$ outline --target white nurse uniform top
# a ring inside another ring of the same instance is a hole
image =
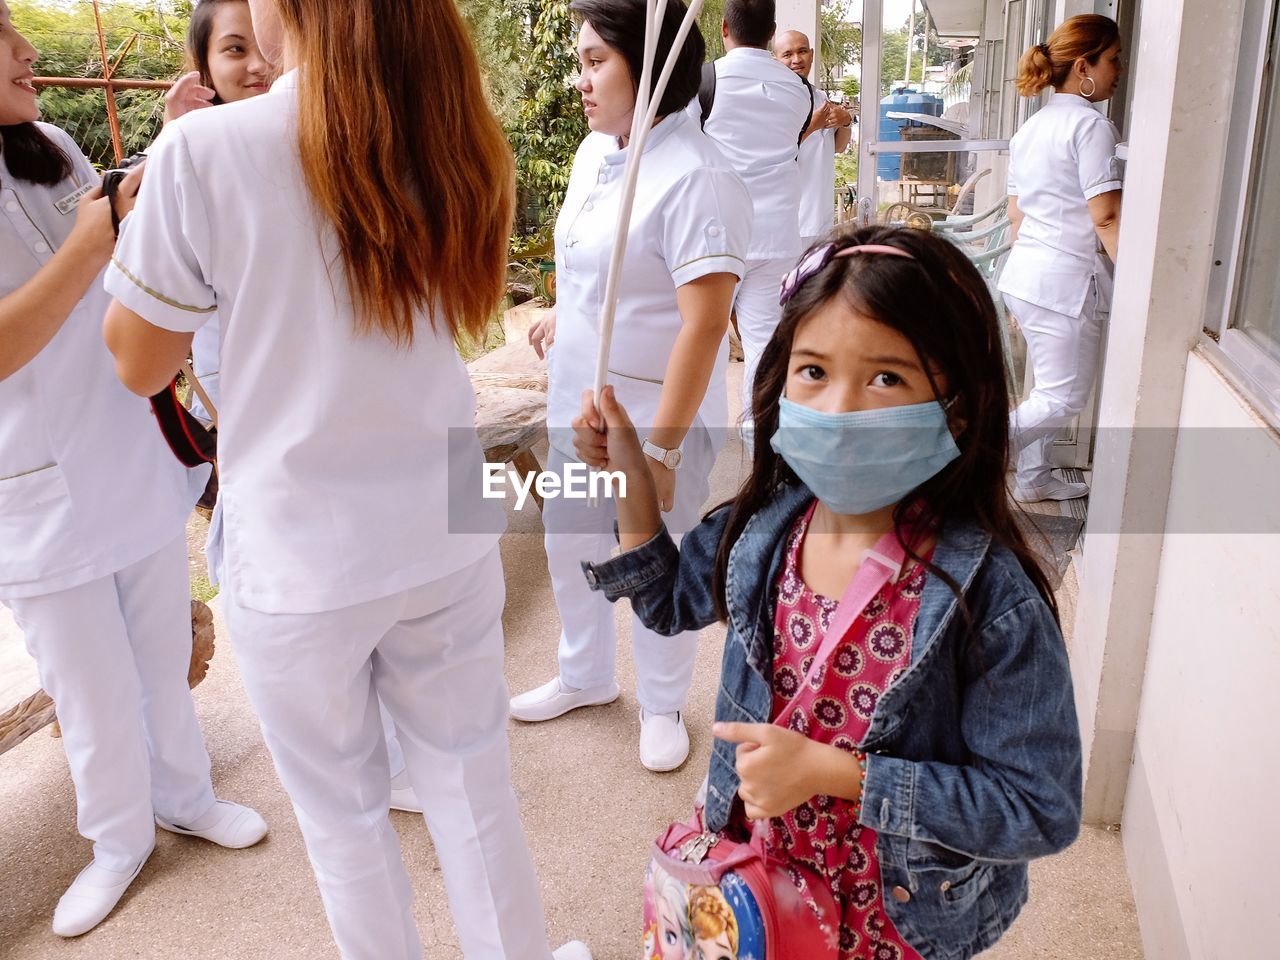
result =
[[[668,116],[651,131],[645,146],[621,276],[608,379],[640,431],[653,425],[670,356],[682,324],[676,297],[676,288],[711,273],[729,273],[741,279],[751,232],[752,204],[744,184],[693,119],[681,111]],[[548,424],[552,444],[574,460],[569,423],[580,413],[582,390],[592,388],[599,340],[599,325],[627,154],[613,136],[592,133],[583,141],[575,158],[566,197],[555,228],[557,276],[557,332],[549,360]],[[722,342],[699,417],[721,443],[728,420],[726,384],[727,342]]]
[[[1097,236],[1087,205],[1091,198],[1123,188],[1116,148],[1119,138],[1114,124],[1081,96],[1058,93],[1020,128],[1011,140],[1007,192],[1016,198],[1024,218],[998,286],[1000,292],[1072,318],[1081,314],[1092,282],[1100,273]]]
[[[497,543],[503,521],[470,513],[480,497],[482,453],[474,431],[474,392],[446,326],[435,331],[423,316],[411,349],[398,347],[383,335],[356,335],[344,280],[335,235],[319,218],[300,174],[296,147],[297,71],[282,76],[267,95],[182,117],[153,148],[136,209],[127,219],[105,284],[112,296],[156,326],[180,332],[197,332],[216,310],[221,325],[219,439],[220,493],[225,515],[224,580],[239,606],[265,613],[320,613],[386,597],[448,576],[484,558]]]
[[[797,257],[800,251],[797,212],[802,190],[797,160],[799,139],[812,106],[810,94],[803,80],[764,49],[737,47],[715,62],[716,90],[712,108],[703,129],[743,179],[751,195],[754,217],[751,242],[747,256],[750,261]],[[701,108],[696,97],[686,110],[696,123],[700,120]]]
[[[146,401],[122,387],[102,337],[102,320],[110,300],[96,281],[51,341],[28,364],[0,382],[0,598],[17,599],[55,593],[111,575],[154,554],[180,535],[195,498],[190,492],[187,471],[168,449]],[[0,297],[12,293],[46,264],[72,231],[76,218],[75,193],[101,179],[70,137],[54,125],[38,125],[73,161],[72,176],[51,188],[14,179],[0,154]]]
[[[802,240],[825,234],[833,224],[835,208],[835,140],[837,131],[833,128],[825,128],[814,132],[801,143],[799,151],[799,169],[801,188],[799,207],[799,229]],[[813,87],[815,114],[829,99],[823,91]]]

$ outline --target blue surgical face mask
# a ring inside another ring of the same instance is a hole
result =
[[[943,406],[937,401],[879,409],[834,414],[818,411],[784,399],[780,398],[779,425],[769,443],[821,502],[838,514],[866,514],[898,502],[918,486],[934,476],[959,455]]]

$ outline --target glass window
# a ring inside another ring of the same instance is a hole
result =
[[[1280,191],[1275,187],[1280,181],[1280,73],[1275,60],[1280,53],[1280,14],[1272,17],[1272,32],[1263,74],[1263,85],[1252,166],[1246,185],[1245,229],[1241,248],[1239,280],[1233,314],[1233,326],[1245,333],[1257,346],[1275,360],[1280,361],[1280,257]]]

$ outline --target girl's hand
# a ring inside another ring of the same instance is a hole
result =
[[[166,124],[194,110],[210,106],[216,95],[214,90],[201,84],[199,71],[192,71],[180,77],[166,93],[163,120]]]
[[[528,332],[528,341],[540,359],[545,359],[547,352],[554,343],[557,314],[554,305],[532,324]]]
[[[738,794],[743,800],[747,816],[754,821],[783,815],[821,793],[856,802],[861,792],[860,770],[856,758],[839,748],[811,740],[803,734],[774,724],[718,723],[713,725],[713,734],[720,739],[736,744],[736,767],[740,780]]]
[[[648,459],[642,451],[637,433],[625,410],[617,401],[612,386],[605,386],[601,394],[601,410],[597,411],[591,389],[583,392],[581,415],[572,421],[575,449],[581,461],[597,469],[624,472],[628,480],[628,490],[635,483],[646,484],[649,480]],[[605,429],[601,433],[601,411],[603,416]]]

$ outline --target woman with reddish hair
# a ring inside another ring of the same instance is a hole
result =
[[[282,74],[266,95],[191,113],[167,130],[148,161],[138,206],[125,225],[106,284],[116,300],[106,318],[106,336],[124,385],[146,396],[171,380],[196,331],[215,310],[221,323],[219,451],[226,536],[222,575],[227,617],[245,685],[282,782],[292,799],[338,948],[350,960],[413,960],[422,956],[409,881],[388,815],[389,769],[377,700],[390,711],[438,855],[462,951],[468,958],[550,959],[540,895],[510,779],[501,618],[504,588],[496,525],[468,512],[467,492],[479,499],[482,452],[474,430],[474,395],[453,338],[483,331],[503,291],[514,183],[512,158],[500,127],[483,103],[480,71],[465,27],[452,0],[349,0],[337,16],[330,0],[249,0],[257,43]],[[560,957],[590,957],[576,942],[557,952]]]
[[[1019,63],[1018,92],[1030,98],[1051,85],[1055,93],[1011,139],[1008,181],[1009,209],[1015,241],[998,287],[1025,337],[1036,385],[1011,416],[1011,437],[1017,464],[1014,498],[1020,501],[1067,500],[1087,495],[1087,484],[1063,481],[1052,474],[1047,455],[1054,434],[1083,410],[1096,377],[1101,337],[1099,281],[1110,275],[1098,252],[1099,243],[1113,262],[1116,258],[1122,183],[1116,149],[1119,137],[1113,124],[1092,105],[1110,99],[1123,70],[1118,26],[1102,15],[1081,15],[1067,19],[1045,42],[1028,48]]]

